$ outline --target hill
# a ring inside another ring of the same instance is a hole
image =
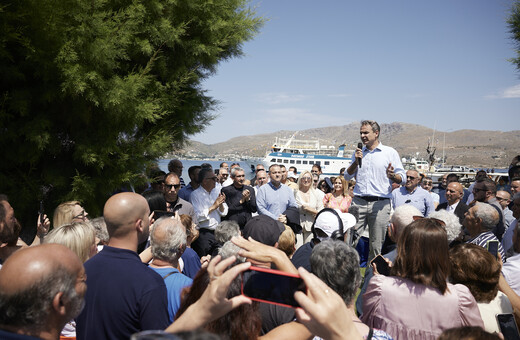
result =
[[[420,125],[397,122],[389,124],[382,124],[380,139],[382,143],[394,147],[402,157],[427,158],[426,149],[429,139],[436,148],[435,156],[441,159],[444,150],[446,163],[452,165],[462,165],[480,168],[488,168],[507,167],[514,156],[520,154],[520,130],[504,132],[498,131],[470,130],[461,130],[449,132],[436,131]],[[281,130],[274,133],[235,137],[225,142],[209,145],[194,141],[190,141],[188,145],[182,150],[175,152],[178,157],[207,159],[211,158],[224,159],[238,159],[244,157],[264,157],[276,137],[287,138],[293,135],[296,131]],[[338,146],[343,143],[347,145],[347,149],[353,149],[359,141],[359,122],[355,122],[348,125],[302,130],[297,133],[295,139],[319,139],[321,144]]]

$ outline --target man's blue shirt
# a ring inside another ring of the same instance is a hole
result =
[[[149,267],[153,270],[159,274],[163,278],[166,285],[167,290],[168,294],[168,304],[169,322],[172,323],[174,319],[175,315],[180,307],[181,299],[181,295],[182,289],[191,285],[194,280],[180,273],[177,269],[173,268],[159,268]],[[165,278],[163,277],[168,276]]]
[[[347,181],[355,177],[356,181],[354,192],[354,196],[373,196],[391,198],[391,186],[392,182],[387,176],[386,170],[391,162],[394,169],[394,173],[401,176],[403,185],[406,181],[406,175],[402,163],[396,150],[390,147],[386,146],[379,142],[377,147],[370,151],[364,146],[362,150],[363,154],[362,162],[362,166],[357,168],[357,170],[350,176],[346,170],[344,176]],[[351,161],[355,163],[355,152]]]
[[[392,193],[392,206],[395,210],[395,208],[405,204],[410,204],[417,208],[421,212],[424,217],[428,216],[431,212],[435,211],[433,200],[429,192],[425,190],[420,187],[416,187],[416,189],[411,193],[408,192],[404,186],[403,186],[398,189],[395,189]]]
[[[288,207],[298,207],[294,195],[294,191],[286,185],[280,183],[278,189],[270,182],[258,188],[257,197],[257,209],[259,214],[266,215],[276,220],[282,214],[286,211]]]

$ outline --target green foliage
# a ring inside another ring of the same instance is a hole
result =
[[[516,65],[517,68],[520,72],[520,1],[516,0],[513,4],[513,6],[511,11],[511,15],[508,21],[512,39],[513,39],[515,44],[516,52],[517,57],[510,60]]]
[[[76,199],[82,201],[91,215],[99,214],[106,199],[111,193],[128,183],[139,184],[143,170],[148,164],[173,148],[182,146],[188,136],[201,131],[213,119],[217,101],[207,96],[201,85],[202,80],[213,74],[221,61],[242,55],[242,43],[252,38],[263,23],[248,6],[247,0],[11,0],[0,3],[0,140],[3,157],[0,166],[0,193],[8,193],[20,219],[34,221],[41,185],[54,185],[46,208],[50,213],[61,200]]]

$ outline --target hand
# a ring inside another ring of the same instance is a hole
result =
[[[297,270],[284,252],[274,247],[268,246],[256,241],[250,237],[248,240],[240,236],[238,237],[233,237],[231,240],[234,244],[242,248],[238,254],[246,258],[255,265],[269,263],[274,263],[279,270],[297,274]]]
[[[208,254],[209,255],[204,256],[201,258],[200,259],[201,264],[201,268],[206,268],[208,265],[210,261],[212,256]]]
[[[277,220],[285,224],[287,223],[287,219],[286,215],[282,214],[278,217],[278,219]]]
[[[358,159],[362,159],[363,158],[363,154],[362,149],[358,148],[356,148],[355,155],[356,160],[356,164],[358,164]]]
[[[395,177],[394,168],[390,162],[386,170],[387,177],[392,180],[394,180]]]
[[[307,295],[300,291],[295,293],[295,298],[302,308],[296,308],[296,316],[299,322],[309,329],[310,332],[321,337],[328,340],[345,339],[363,339],[352,322],[352,315],[341,297],[316,276],[306,271],[301,266],[298,270],[307,287]]]
[[[245,189],[242,193],[242,198],[240,202],[241,204],[245,202],[250,200],[251,195],[249,190],[247,189]]]
[[[43,218],[40,213],[38,216],[37,227],[37,236],[39,237],[43,237],[47,235],[49,231],[50,226],[50,222],[46,214],[43,215]],[[43,220],[43,224],[42,222]]]
[[[214,205],[219,206],[225,202],[226,196],[223,194],[219,194],[219,195],[216,200],[215,199]]]
[[[227,270],[225,269],[235,262],[236,258],[233,256],[221,261],[220,254],[209,263],[207,270],[210,280],[210,282],[200,299],[193,304],[171,325],[165,331],[175,333],[177,332],[193,330],[221,317],[230,311],[244,304],[251,304],[252,300],[242,295],[239,295],[229,299],[226,296],[229,286],[236,277],[241,273],[247,270],[252,265],[248,262],[239,264],[232,267]]]

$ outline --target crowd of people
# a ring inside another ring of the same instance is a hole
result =
[[[309,172],[275,163],[266,169],[262,163],[256,166],[254,179],[248,180],[241,165],[222,163],[217,170],[207,163],[189,167],[187,185],[182,177],[183,163],[176,159],[169,163],[167,173],[155,168],[150,174],[150,186],[141,193],[125,192],[113,195],[105,202],[102,216],[91,219],[79,201],[63,202],[55,208],[52,222],[44,215],[38,217],[36,238],[28,245],[19,238],[21,227],[7,196],[0,194],[0,339],[131,339],[173,338],[177,339],[497,339],[500,330],[496,314],[511,315],[520,321],[520,158],[514,158],[507,177],[495,182],[483,170],[477,173],[474,181],[467,189],[455,173],[444,175],[436,188],[432,179],[416,170],[405,170],[396,150],[380,143],[380,126],[374,121],[362,121],[360,128],[361,146],[352,157],[350,166],[333,177],[325,177],[318,163]],[[243,275],[252,265],[259,268],[274,269],[302,278],[307,288],[292,295],[299,307],[262,302],[242,294]]]

